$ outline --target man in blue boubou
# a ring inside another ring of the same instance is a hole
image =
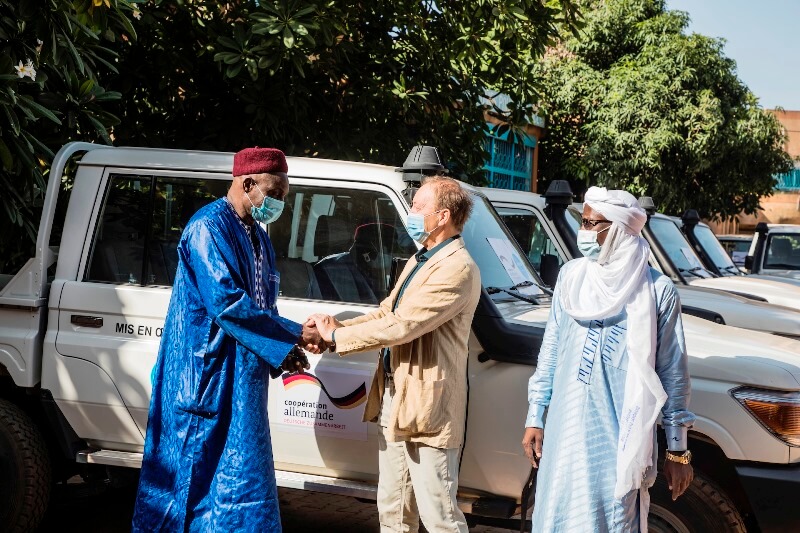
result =
[[[294,371],[309,367],[298,345],[315,352],[326,348],[313,327],[305,327],[279,316],[276,306],[280,277],[275,268],[275,255],[269,238],[259,223],[268,224],[279,218],[289,189],[287,159],[279,149],[249,148],[234,155],[232,183],[227,195],[200,209],[187,224],[178,245],[178,267],[153,378],[153,387],[141,475],[133,523],[133,531],[281,531],[281,526],[267,411],[268,382],[283,370]]]

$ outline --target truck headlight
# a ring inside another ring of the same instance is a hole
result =
[[[732,396],[757,420],[769,431],[774,435],[791,446],[800,447],[800,392],[777,391],[747,387],[741,387],[731,391]]]

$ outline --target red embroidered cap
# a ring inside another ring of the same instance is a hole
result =
[[[241,150],[234,155],[234,159],[232,175],[237,176],[267,173],[271,174],[288,172],[288,165],[284,154],[281,150],[273,148],[263,148],[255,147]]]

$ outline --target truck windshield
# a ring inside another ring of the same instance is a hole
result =
[[[486,198],[479,195],[473,195],[474,207],[462,233],[466,247],[480,270],[483,287],[494,287],[503,289],[518,288],[519,292],[531,296],[545,295],[543,291],[536,286],[544,284],[529,263],[524,259],[525,255],[519,247]]]
[[[796,270],[800,270],[800,233],[770,233],[767,245],[767,251],[764,263],[764,268]]]
[[[649,222],[649,226],[653,234],[672,262],[682,273],[699,278],[708,278],[713,276],[702,265],[701,261],[679,228],[671,219],[652,217]]]
[[[740,272],[715,235],[709,227],[704,225],[699,224],[694,227],[694,234],[705,253],[724,276],[739,275]]]
[[[567,213],[569,216],[565,217],[569,225],[572,229],[576,236],[580,228],[582,213],[576,206],[571,206],[567,209]]]

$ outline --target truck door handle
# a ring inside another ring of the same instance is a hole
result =
[[[103,325],[103,317],[80,315],[71,315],[71,323],[78,326],[96,328],[101,328]]]

